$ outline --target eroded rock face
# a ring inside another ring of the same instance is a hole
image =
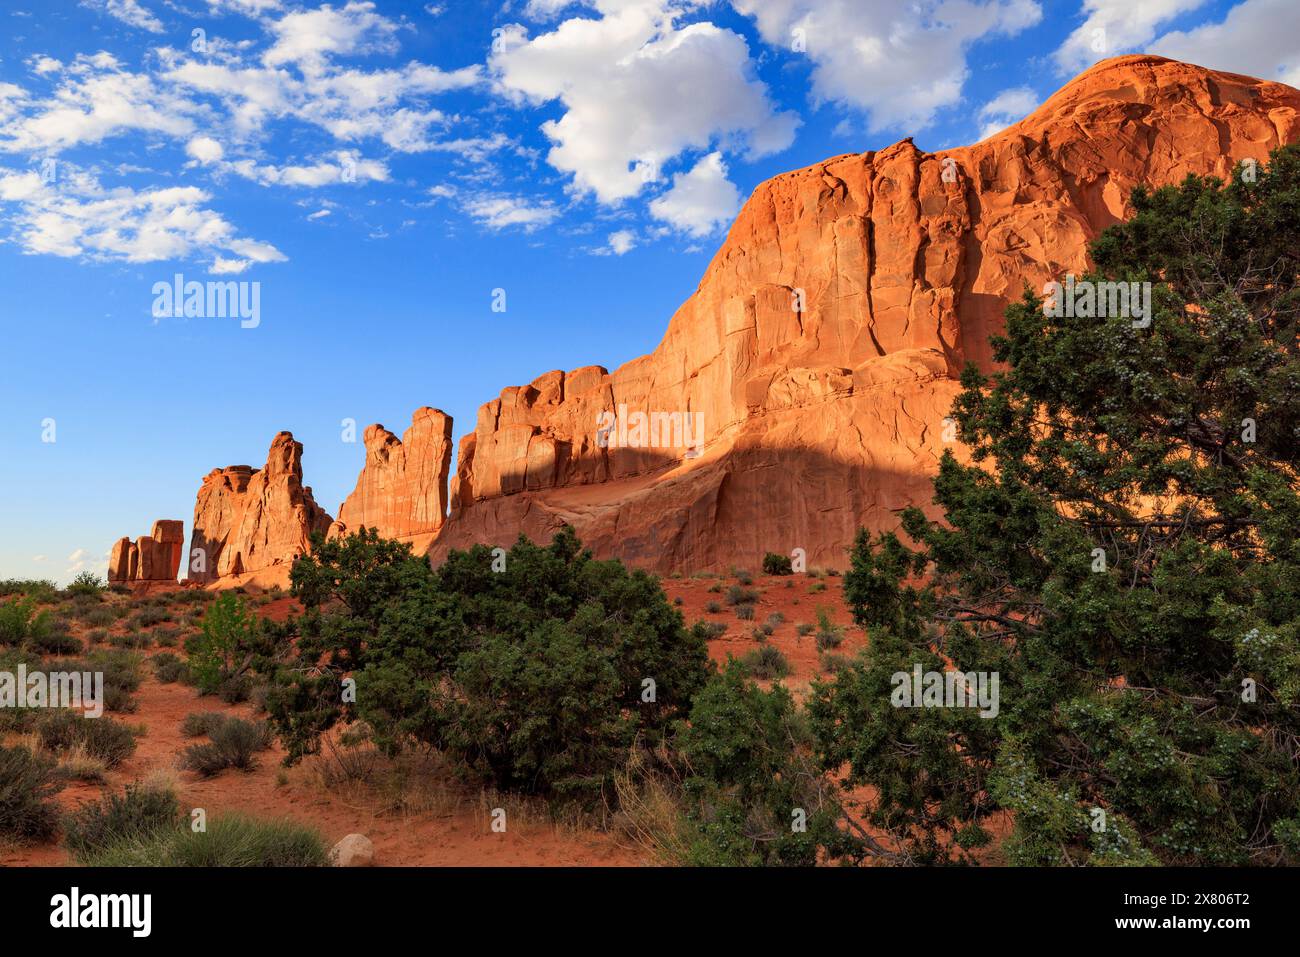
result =
[[[526,386],[508,388],[480,409],[475,429],[461,441],[450,516],[431,549],[433,559],[476,542],[509,544],[520,530],[542,540],[566,521],[594,551],[665,571],[757,565],[764,552],[804,549],[809,563],[841,565],[856,527],[895,528],[899,508],[931,502],[930,479],[953,434],[944,424],[965,362],[990,366],[989,336],[1002,329],[1002,311],[1028,282],[1036,290],[1058,275],[1085,270],[1087,241],[1125,216],[1125,201],[1135,185],[1176,183],[1189,173],[1226,175],[1243,160],[1266,161],[1269,151],[1300,136],[1300,93],[1289,87],[1145,55],[1109,60],[1082,74],[1021,122],[974,146],[927,154],[906,140],[878,152],[842,156],[764,182],[748,200],[694,295],[676,312],[658,349],[609,373],[599,366],[545,374]],[[704,447],[674,441],[673,415],[701,427]],[[637,413],[660,420],[640,433],[622,427]],[[617,438],[642,436],[635,448]]]
[[[288,432],[279,432],[273,440],[265,467],[256,470],[243,464],[214,470],[204,477],[196,499],[188,578],[203,583],[230,576],[240,576],[272,569],[284,572],[295,558],[308,552],[312,532],[328,530],[332,518],[314,501],[310,487],[304,487],[301,461],[303,446]]]
[[[184,547],[183,524],[180,520],[158,520],[154,524],[150,535],[140,537],[134,541],[125,537],[114,543],[110,554],[108,577],[109,583],[143,581],[176,581]]]
[[[369,426],[364,433],[366,459],[355,488],[340,508],[338,519],[331,528],[331,536],[373,526],[384,537],[411,542],[417,551],[425,551],[445,521],[447,510],[447,491],[452,449],[452,419],[440,410],[424,407],[414,412],[412,424],[401,439],[379,424]]]

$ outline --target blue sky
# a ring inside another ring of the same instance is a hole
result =
[[[597,363],[612,368],[655,347],[673,311],[694,289],[740,203],[764,178],[838,154],[882,148],[909,134],[928,151],[975,141],[1027,113],[1079,70],[1107,55],[1145,50],[1295,84],[1300,80],[1300,5],[1293,0],[722,0],[340,1],[330,4],[276,0],[0,0],[0,317],[6,346],[0,378],[0,576],[67,578],[86,568],[102,573],[112,540],[147,533],[154,518],[190,518],[201,477],[216,466],[263,463],[273,433],[286,428],[305,444],[305,478],[332,515],[355,482],[365,451],[342,440],[344,419],[405,431],[415,407],[437,405],[455,417],[457,438],[472,427],[478,405],[547,371]],[[154,285],[184,278],[260,283],[260,321],[154,315]],[[505,312],[492,311],[495,289],[505,290]]]

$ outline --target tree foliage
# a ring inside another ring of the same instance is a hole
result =
[[[1133,218],[1106,231],[1091,247],[1096,270],[1084,280],[1152,282],[1154,314],[1146,328],[1129,316],[1052,316],[1030,291],[1006,312],[1006,335],[993,340],[1001,370],[988,375],[967,367],[954,413],[973,462],[945,455],[934,487],[943,522],[909,509],[902,523],[910,545],[893,535],[857,538],[843,587],[856,619],[872,637],[866,658],[817,690],[810,709],[826,768],[850,767],[850,781],[879,789],[871,820],[903,840],[917,860],[958,860],[989,839],[992,814],[1012,811],[1009,858],[1025,864],[1267,864],[1300,862],[1300,544],[1300,359],[1297,355],[1300,249],[1300,151],[1287,147],[1253,177],[1239,170],[1230,183],[1192,176],[1179,186],[1132,194]],[[926,669],[1000,673],[1001,710],[990,720],[969,709],[892,707],[890,677],[919,663]]]

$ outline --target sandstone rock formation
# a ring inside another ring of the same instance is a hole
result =
[[[426,551],[445,520],[447,512],[447,494],[452,448],[452,419],[440,410],[424,406],[414,412],[412,424],[401,439],[379,424],[369,426],[364,433],[366,459],[355,488],[342,505],[330,535],[374,527],[385,537],[410,542],[417,553]]]
[[[265,467],[255,470],[245,464],[216,469],[205,476],[197,496],[191,541],[190,579],[202,583],[233,576],[283,583],[293,559],[307,552],[311,533],[328,530],[332,519],[313,499],[312,490],[302,484],[302,443],[296,442],[290,432],[279,432],[273,440]],[[270,570],[274,574],[258,576]]]
[[[1266,161],[1269,150],[1300,136],[1300,93],[1290,87],[1148,56],[1128,56],[1105,61],[1079,76],[1024,120],[974,146],[927,154],[908,139],[877,152],[841,156],[764,182],[745,205],[694,295],[678,310],[657,350],[608,373],[599,366],[545,374],[526,386],[509,388],[480,409],[474,431],[462,440],[448,521],[430,551],[434,559],[475,542],[508,543],[521,531],[544,540],[565,521],[597,552],[666,571],[756,565],[764,552],[805,549],[809,563],[840,565],[856,527],[894,528],[899,508],[931,501],[930,478],[953,435],[944,424],[964,363],[990,364],[989,335],[1000,330],[1002,310],[1022,289],[1086,267],[1086,242],[1121,218],[1134,185],[1175,183],[1190,173],[1226,175],[1242,160]],[[606,413],[661,415],[636,448],[610,443]],[[691,414],[703,425],[703,454],[688,456],[690,442],[662,442],[666,416]]]
[[[510,543],[521,531],[540,541],[567,522],[595,552],[661,571],[758,566],[764,552],[804,549],[808,563],[841,566],[856,528],[894,529],[900,508],[931,503],[931,478],[945,448],[961,453],[947,419],[964,363],[991,364],[988,336],[1001,330],[1003,309],[1023,290],[1087,267],[1087,242],[1124,216],[1134,186],[1176,183],[1190,173],[1226,176],[1243,160],[1267,161],[1269,150],[1300,138],[1300,92],[1283,85],[1142,55],[1109,59],[1080,75],[1025,119],[976,145],[928,154],[907,139],[877,152],[841,156],[768,180],[748,200],[694,294],[677,311],[657,349],[610,372],[600,366],[549,372],[482,405],[472,432],[462,438],[445,520],[450,420],[435,409],[421,408],[401,441],[379,425],[366,430],[366,462],[333,532],[372,526],[441,558],[452,548]],[[282,570],[307,547],[307,534],[331,523],[301,484],[300,445],[281,432],[263,471],[237,465],[206,476],[196,506],[193,546],[207,551],[205,580],[274,567]]]
[[[142,536],[134,541],[124,536],[112,545],[108,570],[109,583],[144,581],[176,581],[184,546],[183,523],[179,520],[159,520],[154,523],[150,537]]]

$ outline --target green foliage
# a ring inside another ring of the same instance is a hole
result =
[[[266,704],[292,760],[317,748],[319,734],[341,720],[366,720],[378,745],[390,754],[411,745],[439,747],[479,770],[501,789],[591,799],[606,791],[613,771],[625,762],[634,741],[653,746],[685,711],[709,672],[702,631],[688,629],[653,577],[615,562],[595,561],[567,527],[545,548],[521,538],[505,555],[503,571],[486,546],[452,554],[437,572],[402,545],[380,539],[372,531],[315,545],[311,556],[297,561],[291,574],[294,592],[307,611],[298,624],[297,660],[278,670]],[[343,700],[343,676],[356,677],[356,702]],[[643,700],[646,679],[653,681],[653,700]]]
[[[48,611],[37,611],[35,598],[16,598],[6,602],[0,602],[0,646],[22,646],[32,640],[40,640],[51,631],[51,617]]]
[[[70,584],[66,587],[65,592],[70,595],[100,596],[105,588],[104,582],[94,573],[87,571],[83,571],[76,576]]]
[[[188,664],[172,652],[161,652],[153,657],[150,662],[160,683],[168,684],[186,680],[189,676],[189,669]]]
[[[256,764],[256,753],[269,747],[271,742],[270,727],[264,722],[251,722],[236,718],[227,718],[211,726],[208,731],[210,742],[189,747],[182,756],[179,764],[183,769],[196,771],[205,777],[215,775],[228,768],[250,771]]]
[[[248,608],[243,598],[228,590],[212,602],[203,618],[200,632],[192,636],[186,643],[190,673],[197,688],[204,694],[218,693],[226,683],[242,674],[248,668],[261,645],[259,620]]]
[[[170,789],[129,784],[123,793],[109,796],[99,801],[86,804],[66,817],[64,843],[77,858],[83,861],[103,852],[115,844],[145,840],[162,830],[173,830],[181,824],[182,816],[176,794]]]
[[[64,786],[54,772],[54,763],[34,755],[26,748],[0,746],[0,837],[23,842],[45,841],[51,838],[58,827],[58,811],[51,798]]]
[[[748,652],[738,661],[745,673],[760,680],[774,680],[783,678],[790,674],[791,669],[788,661],[782,652],[774,646],[766,645]]]
[[[136,746],[135,736],[129,727],[105,716],[95,718],[85,717],[81,713],[63,709],[52,709],[39,723],[37,729],[43,747],[52,751],[66,751],[78,745],[83,746],[88,754],[103,761],[108,768],[114,767],[134,753]]]
[[[1028,864],[1295,865],[1300,779],[1294,744],[1300,734],[1300,358],[1296,347],[1300,312],[1300,151],[1287,147],[1254,182],[1190,178],[1179,187],[1133,193],[1134,218],[1105,232],[1092,247],[1097,271],[1086,280],[1153,281],[1153,320],[1143,329],[1126,316],[1051,316],[1031,293],[1007,310],[1006,335],[993,341],[1001,371],[988,376],[968,367],[954,413],[975,464],[944,456],[934,489],[946,521],[932,524],[916,509],[903,515],[907,545],[894,535],[857,539],[843,589],[857,621],[871,632],[865,656],[815,692],[811,710],[827,769],[850,768],[849,782],[877,789],[872,821],[904,842],[915,861],[960,858],[987,839],[987,817],[999,809],[1013,812],[1015,827],[1005,849],[1013,862]],[[893,708],[889,703],[892,672],[947,669],[949,661],[963,672],[998,672],[1002,707],[994,719],[963,708]]]
[[[287,820],[262,820],[241,814],[228,814],[208,822],[206,831],[195,832],[187,825],[156,829],[142,836],[126,837],[85,855],[79,862],[86,866],[111,867],[293,867],[324,866],[328,865],[328,849],[321,835],[312,828]]]
[[[208,736],[228,719],[222,712],[209,712],[196,712],[188,714],[182,722],[181,731],[187,737]]]
[[[811,735],[787,690],[779,685],[767,692],[746,679],[744,668],[733,661],[700,692],[691,709],[689,722],[681,726],[677,742],[691,770],[684,786],[687,802],[686,816],[692,836],[687,857],[690,864],[720,866],[813,865],[822,849],[842,860],[859,857],[859,846],[836,825],[842,811],[825,779],[816,772]]]
[[[762,562],[763,573],[770,575],[788,575],[793,574],[792,558],[778,553],[767,552],[764,556]]]

